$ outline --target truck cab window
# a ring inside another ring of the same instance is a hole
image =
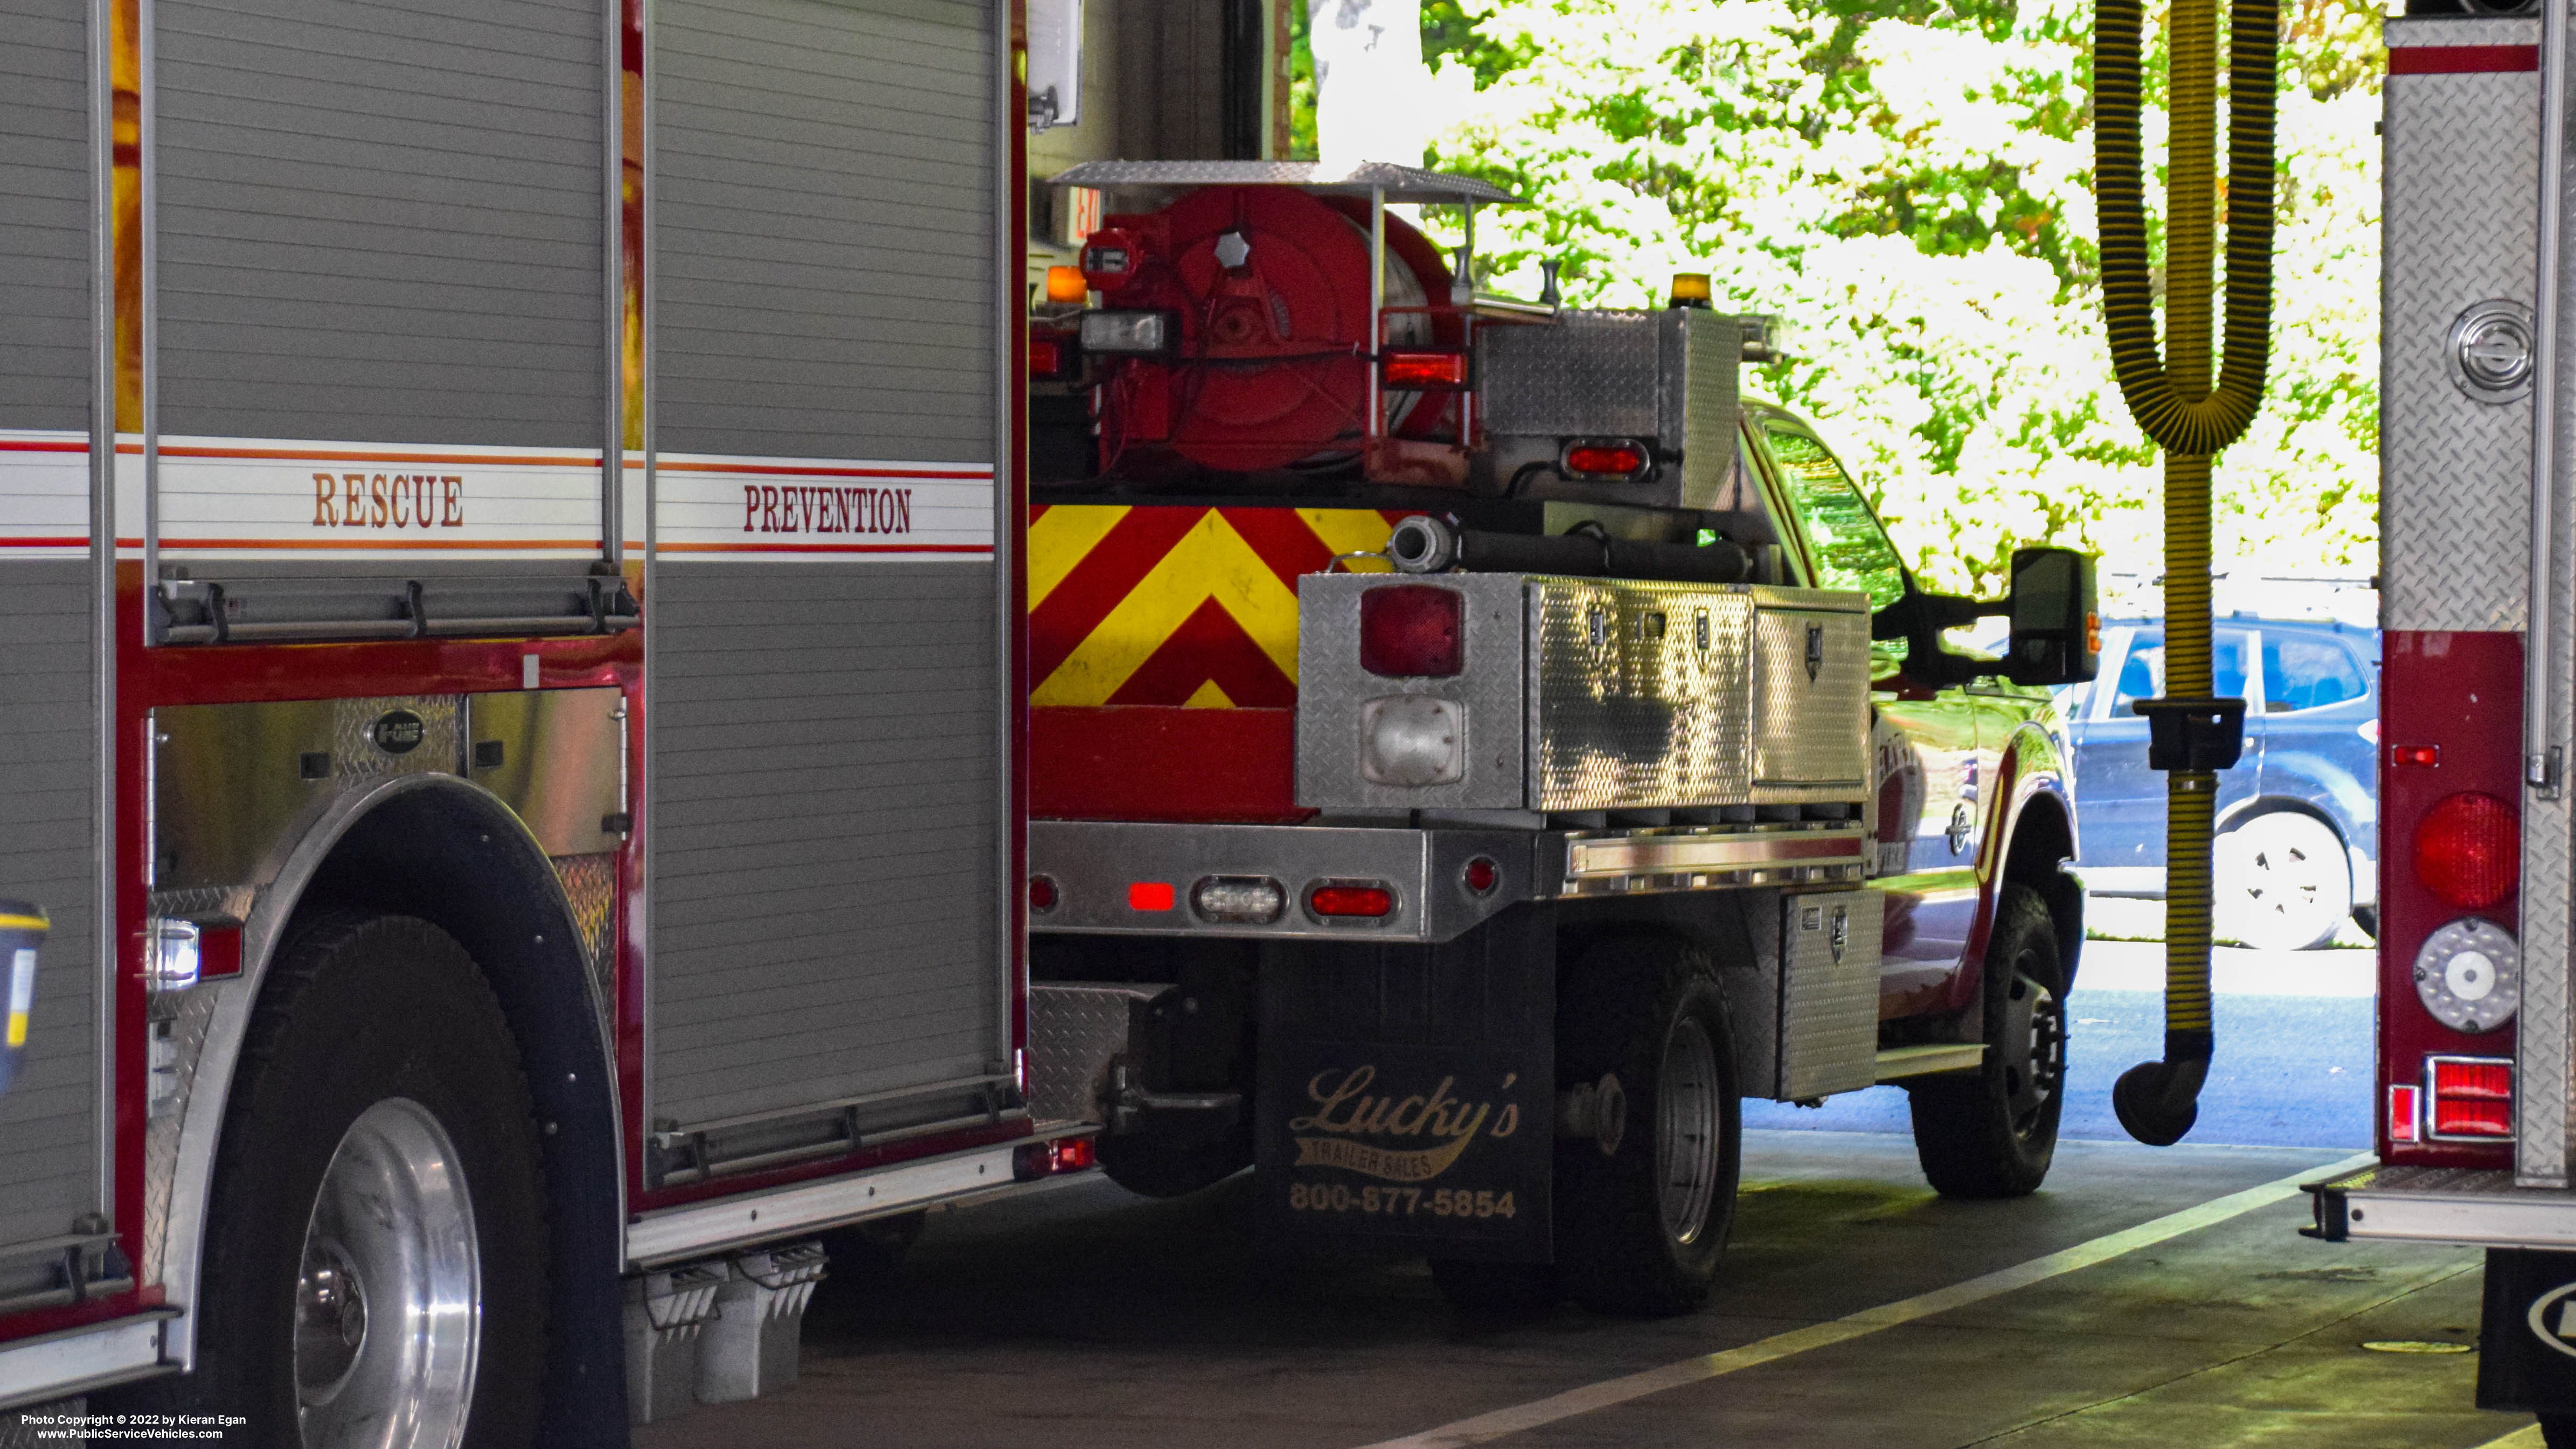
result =
[[[1905,596],[1905,573],[1900,560],[1862,494],[1826,448],[1812,436],[1787,424],[1765,421],[1765,441],[1778,468],[1787,499],[1805,535],[1817,576],[1812,582],[1819,588],[1856,590],[1869,594],[1872,609],[1884,608]]]

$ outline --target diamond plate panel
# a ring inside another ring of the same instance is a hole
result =
[[[564,891],[582,941],[583,955],[591,980],[594,1004],[600,1015],[603,1031],[613,1036],[614,975],[616,942],[614,928],[617,885],[616,856],[606,853],[555,857],[550,862]]]
[[[51,1402],[27,1405],[20,1409],[0,1413],[0,1449],[63,1449],[88,1442],[85,1436],[63,1437],[65,1430],[24,1422],[29,1415],[48,1420],[86,1415],[86,1397],[75,1397]]]
[[[1566,310],[1544,325],[1487,327],[1478,331],[1479,388],[1489,429],[1516,435],[1566,436],[1592,434],[1659,439],[1661,422],[1663,312]]]
[[[2540,94],[2536,73],[2393,74],[2386,84],[2381,447],[2382,622],[2385,628],[2412,630],[2518,630],[2526,615],[2532,405],[2528,400],[2498,405],[2473,401],[2452,381],[2447,333],[2461,312],[2484,299],[2532,302],[2536,262],[2537,146]],[[2385,22],[2390,47],[2530,44],[2538,40],[2538,22],[2523,19],[2405,18]]]
[[[1799,1100],[1875,1086],[1882,912],[1875,892],[1848,891],[1791,895],[1783,899],[1778,1061],[1780,1099]]]
[[[1098,1102],[1110,1057],[1126,1047],[1130,1005],[1151,999],[1169,987],[1152,983],[1032,983],[1029,990],[1027,1086],[1029,1110],[1034,1121],[1102,1121]]]
[[[1861,726],[1870,676],[1869,615],[1859,612],[1760,609],[1756,612],[1752,633],[1756,696],[1753,729],[1753,781],[1759,787],[1828,786],[1847,796],[1860,789],[1867,775],[1867,745]],[[1848,728],[1830,727],[1837,720],[1851,722]]]
[[[1529,590],[1531,768],[1527,808],[1550,811],[1663,808],[1746,803],[1749,798],[1750,633],[1754,609],[1749,590],[1533,578]]]
[[[145,1284],[163,1283],[172,1196],[176,1174],[180,1134],[192,1096],[194,1079],[215,1010],[224,992],[251,989],[243,982],[204,983],[179,995],[168,1028],[171,1055],[166,1069],[173,1073],[173,1096],[166,1109],[155,1113],[147,1121],[145,1137],[143,1255],[138,1281]]]

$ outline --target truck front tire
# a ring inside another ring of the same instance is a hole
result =
[[[1626,1127],[1614,1152],[1605,1155],[1592,1139],[1560,1140],[1554,1163],[1555,1280],[1574,1302],[1601,1312],[1661,1317],[1699,1308],[1713,1287],[1731,1223],[1741,1165],[1737,1069],[1723,999],[1707,963],[1693,949],[1663,937],[1623,935],[1599,939],[1560,978],[1556,1067],[1559,1084],[1590,1082],[1615,1072],[1627,1099]]]
[[[1930,1184],[1945,1196],[1983,1200],[2022,1196],[2038,1190],[2051,1165],[2062,1113],[2066,1055],[2065,976],[2053,919],[2038,894],[2027,886],[2008,882],[2002,889],[1983,962],[1982,1027],[1988,1050],[1977,1070],[1916,1079],[1909,1084],[1917,1157]]]
[[[315,1449],[359,1440],[372,1420],[375,1443],[453,1443],[460,1423],[466,1449],[511,1449],[536,1443],[546,1350],[547,1214],[531,1100],[515,1041],[481,971],[452,938],[427,922],[405,917],[331,914],[302,926],[269,972],[245,1040],[224,1123],[204,1245],[194,1374],[145,1386],[176,1408],[242,1414],[259,1443]],[[387,1417],[417,1431],[384,1439]]]

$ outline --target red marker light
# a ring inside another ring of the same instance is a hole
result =
[[[1059,901],[1059,890],[1057,884],[1051,877],[1041,874],[1030,877],[1028,884],[1028,903],[1032,912],[1043,913],[1053,910]]]
[[[2436,1138],[2508,1139],[2512,1134],[2512,1064],[2501,1059],[2430,1058],[2431,1135]]]
[[[1139,911],[1166,912],[1175,909],[1176,896],[1174,884],[1168,882],[1132,881],[1128,888],[1128,903],[1131,909]]]
[[[1096,1164],[1096,1152],[1090,1136],[1025,1144],[1014,1152],[1014,1177],[1024,1181],[1046,1176],[1085,1170]]]
[[[1328,885],[1316,887],[1307,898],[1309,907],[1318,917],[1358,918],[1377,919],[1393,913],[1395,899],[1391,890],[1376,885]]]
[[[1070,351],[1062,337],[1032,335],[1028,345],[1028,370],[1031,378],[1051,378],[1059,376],[1065,371]]]
[[[1463,597],[1457,591],[1432,585],[1396,585],[1369,590],[1361,595],[1360,663],[1368,673],[1386,677],[1447,677],[1459,674],[1463,666]]]
[[[1468,861],[1462,872],[1462,881],[1472,893],[1481,896],[1489,893],[1499,884],[1500,872],[1497,863],[1489,857],[1479,856]]]
[[[1579,444],[1568,449],[1564,456],[1565,470],[1576,475],[1629,477],[1639,473],[1647,460],[1642,449],[1632,444]]]
[[[2411,1084],[2397,1084],[2389,1087],[2388,1135],[2391,1142],[2413,1143],[2419,1140],[2420,1106],[2420,1088]]]
[[[2519,873],[2519,820],[2514,805],[2483,792],[2461,792],[2442,799],[2423,816],[2413,834],[2413,868],[2418,880],[2443,901],[2459,909],[2478,910],[2495,905],[2516,890]]]
[[[2439,747],[2431,745],[2397,745],[2390,748],[2390,764],[2398,766],[2436,767],[2439,763]]]
[[[1456,388],[1465,386],[1468,379],[1468,360],[1462,352],[1389,352],[1382,357],[1381,374],[1384,384],[1391,387],[1426,388]]]

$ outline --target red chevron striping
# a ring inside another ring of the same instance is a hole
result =
[[[1294,707],[1297,697],[1295,685],[1214,597],[1204,601],[1110,697],[1110,705],[1182,705],[1205,683],[1212,679],[1236,706],[1254,708]]]
[[[1218,511],[1289,590],[1295,591],[1297,576],[1326,568],[1334,554],[1294,510],[1285,508],[1226,508]]]
[[[1034,504],[1030,506],[1028,516],[1029,522],[1033,525],[1046,514],[1051,505],[1041,504]]]
[[[1133,508],[1101,539],[1030,614],[1030,680],[1046,681],[1207,512],[1206,508],[1147,506]]]

